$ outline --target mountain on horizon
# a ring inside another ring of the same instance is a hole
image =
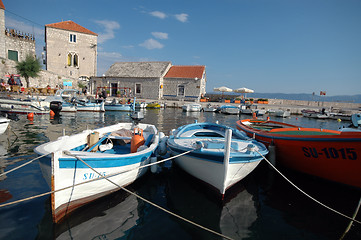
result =
[[[338,102],[357,103],[361,103],[361,94],[353,95],[345,95],[331,96],[327,96],[323,95],[323,96],[316,95],[303,93],[297,94],[275,93],[248,93],[246,94],[247,98],[258,98],[279,99],[295,100],[306,101],[313,101],[334,102]],[[238,93],[235,93],[231,92],[233,93],[224,93],[224,96],[232,96],[236,95],[238,96],[242,94]],[[206,94],[216,95],[220,95],[222,93],[218,92],[210,92]]]

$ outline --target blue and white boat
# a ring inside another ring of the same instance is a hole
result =
[[[34,151],[41,156],[46,155],[40,159],[40,166],[44,177],[53,192],[51,195],[52,209],[52,213],[54,222],[59,222],[66,216],[77,208],[130,184],[146,173],[148,167],[143,167],[150,162],[150,158],[154,155],[159,143],[159,133],[154,125],[146,124],[118,123],[118,124],[93,130],[86,130],[80,133],[70,136],[63,136],[54,141],[43,144],[37,147]],[[110,182],[102,177],[106,177]]]
[[[261,143],[248,137],[243,133],[233,128],[223,125],[212,123],[196,123],[183,126],[172,131],[167,141],[168,147],[172,155],[177,155],[188,151],[192,151],[175,159],[175,163],[186,172],[211,186],[215,189],[223,196],[228,188],[241,180],[254,170],[263,158],[259,153],[265,156],[268,152],[267,148]]]
[[[54,95],[48,96],[42,101],[40,101],[41,106],[50,109],[51,102],[61,102],[62,106],[61,112],[75,112],[77,111],[76,102],[77,96],[79,93],[79,91],[74,89],[58,89]]]
[[[105,110],[105,105],[104,101],[100,100],[91,101],[93,100],[87,99],[89,100],[78,100],[76,101],[77,105],[77,111],[98,112],[104,112]]]
[[[107,111],[125,111],[129,112],[133,111],[133,104],[124,104],[117,102],[114,98],[112,102],[105,102],[104,107],[106,112]]]

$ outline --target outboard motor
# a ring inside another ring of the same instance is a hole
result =
[[[59,116],[60,112],[62,109],[62,102],[60,101],[54,101],[50,102],[50,108],[55,114],[55,116]]]

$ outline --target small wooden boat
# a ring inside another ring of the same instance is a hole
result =
[[[111,102],[105,102],[104,107],[105,111],[125,111],[129,112],[133,111],[133,104],[123,103],[125,104],[117,102],[115,99]]]
[[[330,116],[329,112],[325,111],[324,107],[321,111],[307,110],[305,109],[301,111],[303,116],[303,117],[319,119],[327,119],[332,117]]]
[[[191,104],[186,104],[182,106],[182,110],[185,112],[200,112],[202,108],[203,107],[199,104],[195,103]]]
[[[76,101],[77,105],[77,111],[97,112],[103,112],[105,111],[104,104],[105,106],[104,101],[100,101],[98,100],[94,101],[88,100],[86,101],[82,100],[78,100]]]
[[[56,102],[61,102],[62,106],[62,112],[75,112],[77,111],[76,104],[77,95],[79,94],[79,91],[74,89],[58,89],[55,94],[47,97],[42,101],[39,101],[41,105],[46,108],[50,108],[51,102],[58,101]]]
[[[3,134],[7,129],[9,125],[10,121],[10,119],[8,119],[5,117],[0,117],[0,134]]]
[[[280,117],[284,118],[289,117],[290,117],[290,112],[289,110],[277,109],[269,109],[268,112],[269,116]]]
[[[62,136],[58,140],[39,145],[34,151],[40,155],[50,154],[40,159],[40,166],[45,179],[53,192],[51,195],[53,222],[59,222],[68,214],[80,207],[96,199],[118,190],[120,186],[127,186],[146,173],[147,168],[137,168],[149,163],[151,157],[155,152],[159,143],[159,135],[155,126],[148,124],[139,124],[135,126],[131,123],[121,123],[114,125],[93,130],[86,130],[78,134],[70,136]],[[116,186],[105,179],[102,176],[106,177],[119,186]],[[101,176],[94,171],[89,166],[96,170]],[[83,161],[89,165],[84,164]]]
[[[214,107],[213,108],[211,104],[207,104],[207,106],[201,109],[205,112],[216,112],[217,110],[218,109]]]
[[[41,114],[48,114],[52,109],[57,115],[61,111],[62,107],[61,103],[56,101],[52,101],[49,107],[43,107],[38,101],[30,99],[10,99],[0,98],[0,111],[10,113],[26,114],[30,113]]]
[[[219,112],[223,113],[224,114],[228,114],[232,115],[231,114],[235,115],[239,114],[240,109],[239,108],[239,107],[231,105],[223,105],[219,108]]]
[[[246,119],[237,121],[236,125],[238,129],[244,131],[248,136],[252,137],[268,146],[274,143],[277,162],[288,168],[325,179],[361,188],[361,180],[360,176],[361,168],[361,132],[351,131],[341,131],[312,128],[304,128],[293,125],[275,121],[250,119]]]
[[[176,155],[188,151],[192,150],[192,152],[176,158],[175,161],[184,171],[208,184],[223,196],[228,188],[241,180],[254,170],[263,158],[260,155],[257,151],[264,155],[269,152],[264,145],[248,137],[243,133],[230,127],[213,123],[195,123],[183,126],[173,131],[167,142],[169,148],[172,155]],[[230,129],[231,137],[226,140],[226,134]],[[227,146],[231,147],[227,150]]]
[[[161,107],[161,105],[157,102],[150,102],[152,103],[148,103],[146,106],[146,108],[160,109]]]

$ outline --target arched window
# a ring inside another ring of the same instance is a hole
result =
[[[67,65],[70,66],[71,66],[72,62],[72,56],[70,52],[67,56]]]
[[[73,59],[73,65],[74,67],[78,67],[78,55],[76,54],[74,54]]]

